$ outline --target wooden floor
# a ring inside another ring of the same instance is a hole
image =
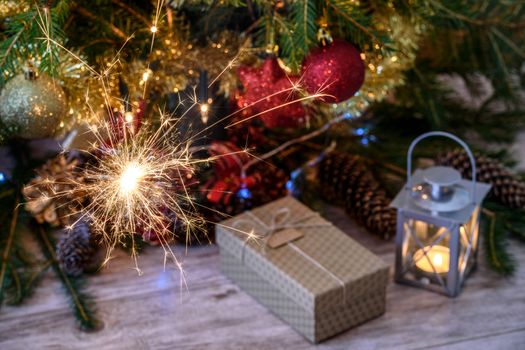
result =
[[[22,307],[5,307],[0,310],[0,349],[273,349],[311,349],[316,348],[268,311],[221,274],[218,264],[218,248],[214,246],[189,248],[184,260],[188,289],[181,292],[180,275],[174,270],[163,272],[161,251],[157,248],[148,248],[139,260],[145,275],[139,277],[132,267],[131,261],[121,253],[103,272],[90,278],[90,292],[96,296],[100,316],[104,322],[103,329],[95,333],[85,333],[76,329],[75,321],[68,308],[59,283],[50,274],[32,298]],[[518,258],[520,267],[516,277],[506,280],[487,270],[483,263],[468,282],[460,297],[453,299],[412,288],[391,283],[388,287],[386,315],[317,345],[318,349],[499,349],[525,349],[525,244],[515,244],[511,249]],[[328,208],[326,217],[392,265],[394,259],[393,244],[382,242],[356,228],[339,209]]]

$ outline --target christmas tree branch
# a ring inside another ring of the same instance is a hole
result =
[[[482,211],[489,219],[488,228],[482,232],[484,232],[484,243],[487,260],[492,269],[504,275],[511,275],[515,270],[515,261],[511,255],[507,251],[505,237],[505,229],[501,227],[501,218],[497,217],[496,213],[483,207]]]
[[[148,20],[148,18],[143,15],[132,7],[120,0],[111,0],[112,3],[124,9],[139,20],[145,24],[148,28],[150,27],[152,23]]]
[[[98,16],[89,10],[82,6],[77,3],[74,3],[73,9],[79,14],[95,22],[104,24],[107,28],[108,27],[113,34],[124,41],[128,40],[128,36],[117,27],[110,22],[101,17]]]
[[[10,261],[10,256],[12,249],[17,222],[18,218],[19,204],[19,197],[15,201],[14,209],[9,228],[7,240],[2,256],[1,266],[0,273],[0,306],[3,299],[5,288],[5,281],[6,275]]]
[[[329,2],[329,6],[339,15],[345,19],[361,31],[366,35],[370,37],[374,42],[383,44],[382,43],[382,41],[373,33],[366,27],[361,24],[353,18],[345,11],[343,7],[342,7],[338,4],[334,4],[333,2]]]
[[[435,8],[440,10],[444,13],[451,17],[470,24],[478,26],[500,26],[515,29],[520,29],[525,27],[525,22],[521,21],[519,22],[515,22],[503,21],[497,18],[490,18],[478,19],[458,12],[450,9],[440,2],[438,1],[431,1],[431,3]]]
[[[38,239],[41,244],[44,254],[50,259],[52,266],[63,285],[66,292],[70,299],[73,310],[76,317],[80,324],[81,329],[91,331],[96,330],[99,324],[90,305],[92,299],[82,291],[83,281],[81,277],[74,277],[68,276],[59,264],[55,252],[54,245],[50,238],[49,234],[42,225],[38,225],[36,230]]]
[[[37,283],[43,275],[47,269],[51,266],[52,262],[51,260],[47,260],[42,266],[31,274],[28,278],[26,283],[26,287],[28,290],[32,290],[32,287],[37,284]]]
[[[296,144],[305,142],[322,134],[330,129],[334,125],[338,123],[348,119],[348,115],[344,114],[331,120],[318,129],[294,139],[292,139],[284,143],[272,150],[256,158],[254,158],[245,164],[243,166],[241,170],[241,178],[245,178],[246,174],[250,167],[262,161],[272,157],[277,154],[283,151],[289,147]]]
[[[16,61],[18,57],[15,51],[20,50],[18,43],[26,32],[32,28],[32,24],[36,18],[37,14],[38,13],[34,12],[27,17],[24,13],[14,18],[14,23],[9,26],[7,32],[10,36],[6,39],[3,42],[0,46],[0,57],[2,57],[0,61],[0,66],[4,71],[6,68],[6,66],[14,66],[13,61]],[[1,78],[5,79],[4,77]]]
[[[11,52],[20,38],[21,36],[27,28],[27,26],[25,25],[19,29],[12,37],[4,42],[8,44],[4,51],[3,49],[2,59],[0,62],[0,66],[2,67],[5,65],[8,58]],[[33,20],[36,16],[36,13],[33,17]]]

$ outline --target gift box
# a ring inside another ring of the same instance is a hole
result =
[[[222,272],[261,303],[311,341],[316,343],[380,315],[385,312],[385,298],[389,267],[379,258],[316,213],[290,196],[216,224],[217,243],[220,247],[220,256]]]

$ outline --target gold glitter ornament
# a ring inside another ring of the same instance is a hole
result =
[[[67,115],[67,101],[66,96],[62,88],[57,81],[44,74],[38,75],[30,66],[24,74],[19,74],[9,81],[5,86],[0,95],[0,120],[7,129],[10,135],[31,139],[43,138],[54,136],[58,128],[64,123],[64,119]]]

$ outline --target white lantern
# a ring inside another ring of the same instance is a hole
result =
[[[476,183],[476,167],[475,160],[468,146],[459,138],[451,134],[443,132],[429,132],[418,137],[410,145],[407,156],[407,171],[408,177],[406,185],[398,194],[391,205],[397,209],[396,261],[395,278],[397,282],[427,289],[453,297],[457,296],[467,276],[474,269],[478,249],[480,205],[490,189],[490,184]],[[437,166],[424,169],[417,169],[412,175],[412,155],[414,147],[422,140],[433,135],[447,137],[459,143],[465,150],[469,156],[472,168],[472,176],[470,180],[462,179],[459,172],[449,167]]]

